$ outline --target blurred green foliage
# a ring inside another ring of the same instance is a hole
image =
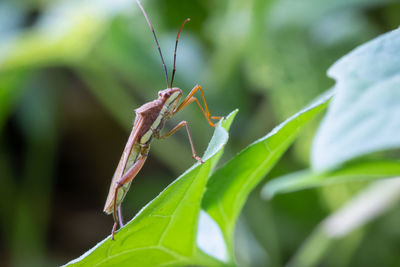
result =
[[[48,266],[59,265],[81,254],[108,234],[113,220],[101,213],[111,177],[132,125],[135,107],[155,98],[158,91],[165,88],[164,74],[152,34],[133,0],[16,1],[4,0],[0,4],[0,182],[1,208],[0,265],[5,266]],[[248,144],[291,115],[334,83],[324,74],[332,63],[358,45],[400,25],[400,5],[398,1],[359,0],[345,1],[292,0],[274,1],[256,0],[206,1],[148,0],[143,3],[154,26],[170,72],[172,67],[174,41],[181,22],[189,16],[192,21],[185,26],[179,44],[175,85],[187,93],[198,83],[203,86],[211,112],[216,115],[225,115],[236,107],[240,110],[232,129],[223,160],[229,159]],[[280,195],[269,202],[263,202],[259,196],[260,188],[256,188],[246,204],[237,229],[241,242],[237,242],[237,251],[250,251],[252,257],[240,256],[243,266],[279,266],[287,262],[316,225],[366,185],[359,183],[333,186]],[[400,220],[398,209],[340,240],[325,253],[324,266],[398,266],[400,261],[398,254],[400,236],[396,222]],[[161,142],[155,141],[148,162],[135,181],[124,203],[124,212],[129,218],[164,188],[175,177],[192,164],[185,133],[179,133]],[[295,145],[268,176],[274,177],[307,167],[312,138],[316,125],[307,128]],[[183,119],[188,121],[197,150],[204,151],[212,132],[196,106],[185,108],[168,127]]]

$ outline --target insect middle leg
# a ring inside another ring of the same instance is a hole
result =
[[[196,85],[191,91],[188,95],[183,101],[177,108],[173,110],[173,114],[177,113],[177,112],[185,107],[194,101],[197,103],[202,112],[206,118],[210,126],[214,127],[217,125],[210,120],[212,119],[218,120],[224,117],[220,116],[211,116],[207,105],[202,87],[200,85]],[[200,90],[204,104],[205,109],[202,107],[197,98],[193,96],[198,90]]]
[[[201,163],[203,163],[202,159],[198,156],[197,155],[197,154],[194,147],[190,132],[189,130],[187,121],[182,121],[177,125],[169,132],[161,136],[156,137],[160,139],[163,139],[171,135],[184,126],[186,127],[187,132],[191,147],[192,151],[192,157]]]
[[[114,234],[116,230],[118,224],[117,207],[118,190],[125,184],[131,182],[135,177],[143,166],[147,158],[147,154],[140,154],[137,159],[134,165],[116,182],[116,184],[114,196],[114,209],[113,207],[114,225],[112,231],[112,240],[114,240]]]

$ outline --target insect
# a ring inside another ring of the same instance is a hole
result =
[[[170,86],[169,83],[167,69],[162,54],[154,29],[144,9],[139,0],[136,0],[153,34],[162,63],[165,75],[167,88],[158,92],[158,99],[147,103],[135,110],[136,116],[133,127],[116,170],[113,176],[108,196],[105,204],[104,211],[107,214],[113,214],[114,220],[114,224],[112,230],[112,237],[113,241],[118,222],[122,228],[123,224],[121,209],[121,204],[129,188],[132,181],[142,168],[148,155],[152,138],[164,139],[174,133],[181,128],[185,127],[187,132],[192,152],[192,157],[202,164],[202,160],[196,153],[188,126],[187,121],[182,121],[167,133],[161,135],[160,133],[166,121],[172,116],[191,103],[196,102],[211,127],[217,126],[212,120],[218,120],[224,117],[219,116],[211,116],[205,99],[203,90],[201,86],[197,85],[193,88],[185,99],[178,105],[182,95],[182,90],[173,86],[173,82],[176,68],[176,54],[178,43],[180,33],[183,27],[190,19],[186,19],[182,24],[178,32],[175,45],[173,69]],[[204,108],[203,108],[198,100],[194,95],[197,91],[201,92]]]

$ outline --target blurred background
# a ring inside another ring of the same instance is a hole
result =
[[[111,179],[133,124],[135,108],[156,98],[158,91],[165,88],[165,78],[153,37],[134,0],[55,0],[1,0],[0,8],[0,266],[49,266],[60,265],[79,256],[111,233],[113,219],[102,212]],[[177,70],[174,85],[182,89],[185,96],[197,83],[203,86],[208,105],[213,115],[226,115],[237,107],[240,111],[232,127],[230,139],[222,162],[226,161],[255,139],[264,135],[276,125],[334,84],[324,73],[331,64],[358,45],[400,25],[400,1],[374,0],[284,0],[280,1],[258,0],[218,0],[211,1],[143,0],[143,4],[156,31],[170,75],[172,71],[173,53],[177,31],[184,20],[190,18],[181,35],[177,56]],[[251,266],[280,266],[286,262],[320,221],[343,204],[364,185],[355,183],[308,190],[279,196],[268,203],[260,199],[259,187],[250,197],[239,222],[237,237],[242,262]],[[123,208],[125,219],[129,219],[181,173],[194,163],[186,134],[183,130],[163,141],[154,140],[148,160],[134,182],[124,202]],[[395,266],[399,264],[400,238],[398,208],[350,235],[329,253],[324,266]],[[267,178],[308,167],[310,143],[319,121],[315,121],[287,153]],[[196,105],[189,105],[165,127],[170,129],[183,119],[188,121],[197,151],[202,154],[213,132]]]

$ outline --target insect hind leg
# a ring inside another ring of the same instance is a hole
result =
[[[136,176],[140,170],[143,166],[147,158],[147,154],[140,154],[137,159],[134,165],[115,183],[118,185],[116,185],[114,197],[114,207],[113,214],[115,223],[114,224],[112,231],[112,240],[114,240],[114,236],[119,220],[118,221],[117,208],[117,203],[118,191],[123,185],[132,181]]]

